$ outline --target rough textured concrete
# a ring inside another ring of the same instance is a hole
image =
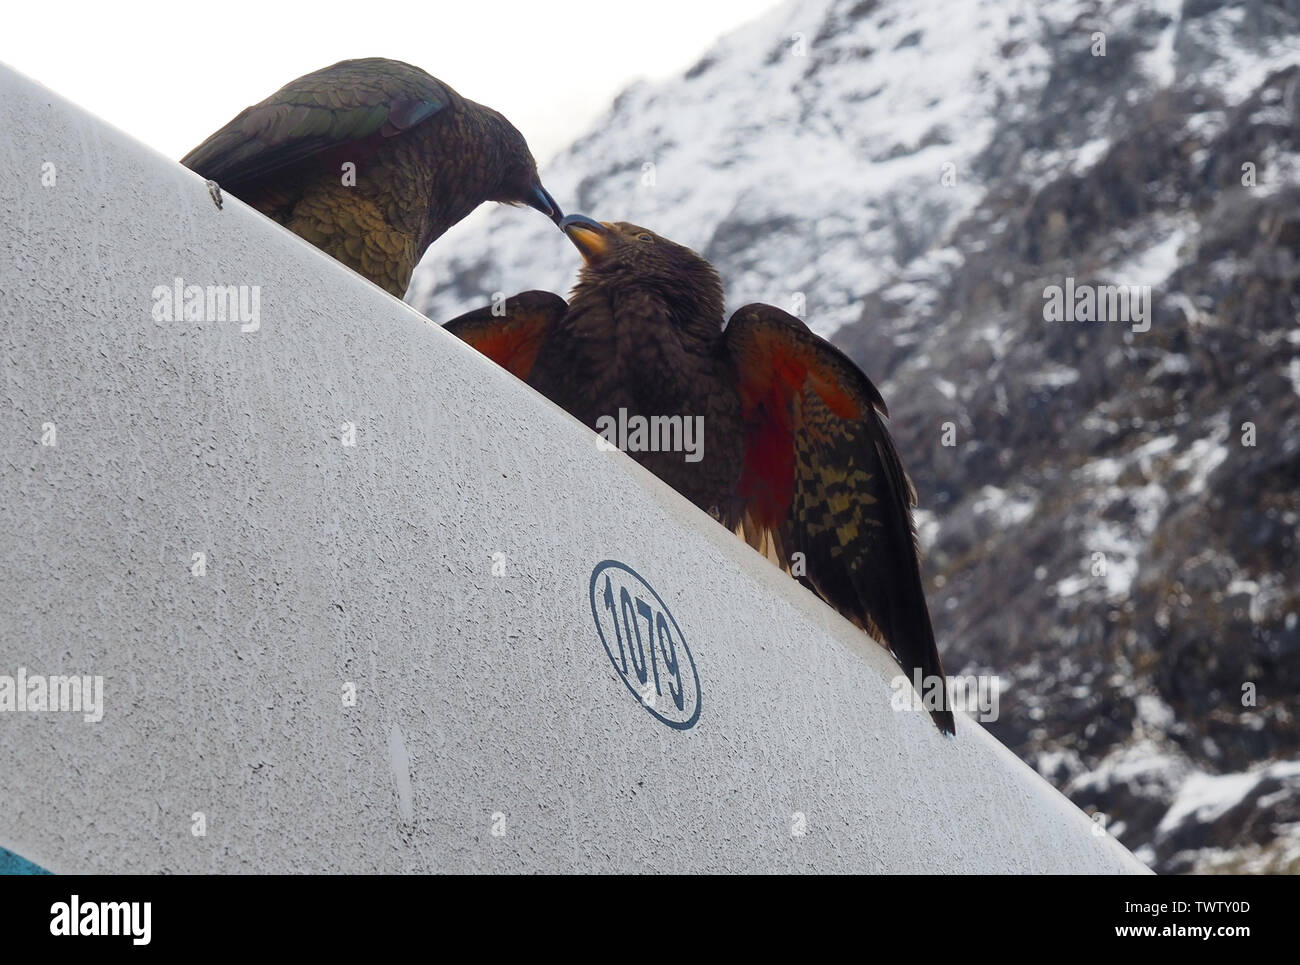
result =
[[[0,713],[0,844],[56,872],[351,871],[1141,871],[1130,855],[966,717],[955,740],[942,739],[925,714],[889,709],[894,662],[839,617],[621,454],[598,451],[593,435],[420,316],[229,197],[218,211],[200,179],[19,76],[0,69],[0,344],[5,366],[0,396],[0,672],[103,674],[105,718],[94,725],[75,713]],[[654,588],[689,647],[699,681],[699,720],[686,730],[667,726],[640,705],[600,640],[588,585],[602,560],[621,561]],[[194,284],[261,285],[261,329],[245,334],[237,321],[155,322],[152,291],[179,276]],[[356,446],[341,444],[341,423],[356,423]],[[192,553],[206,553],[206,575],[194,576]],[[43,163],[55,165],[56,185],[42,186]],[[357,706],[344,706],[345,683],[356,684]]]

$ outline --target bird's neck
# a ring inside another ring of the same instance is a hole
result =
[[[421,234],[422,251],[450,226],[462,220],[485,199],[496,200],[501,193],[507,159],[499,148],[498,125],[504,123],[488,112],[457,111],[449,114],[436,129],[431,126],[427,136],[436,140],[445,159],[426,192],[433,202],[425,215],[425,229]]]

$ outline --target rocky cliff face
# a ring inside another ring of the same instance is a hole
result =
[[[644,224],[707,255],[727,280],[729,305],[762,299],[794,311],[853,355],[890,402],[893,432],[919,490],[930,602],[949,672],[999,674],[1004,690],[993,732],[1158,871],[1300,870],[1300,132],[1300,2],[951,2],[800,0],[733,34],[677,81],[626,90],[597,128],[549,165],[545,181],[568,210]],[[527,287],[567,291],[577,263],[571,248],[544,221],[500,211],[450,246],[434,246],[411,300],[437,321]],[[1088,314],[1077,292],[1100,290],[1104,314],[1150,306],[1144,319],[1056,321],[1068,293],[1072,318]],[[1125,286],[1133,302],[1107,301],[1105,286]]]

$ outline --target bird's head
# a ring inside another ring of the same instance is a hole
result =
[[[561,227],[585,260],[574,296],[593,290],[635,291],[652,295],[667,306],[674,320],[682,324],[695,323],[709,336],[720,334],[724,303],[721,279],[712,265],[693,250],[673,242],[643,227],[625,222],[599,222],[582,215],[569,215],[560,222]]]
[[[563,211],[542,184],[535,160],[522,134],[499,113],[484,109],[496,130],[500,178],[489,196],[489,200],[514,205],[527,205],[543,213],[558,226],[564,217]]]

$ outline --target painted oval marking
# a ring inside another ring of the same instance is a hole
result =
[[[603,646],[616,673],[640,704],[653,716],[670,727],[681,731],[693,727],[700,716],[701,692],[698,672],[684,635],[664,601],[645,579],[625,564],[612,560],[603,560],[592,571],[589,587],[592,614]]]

